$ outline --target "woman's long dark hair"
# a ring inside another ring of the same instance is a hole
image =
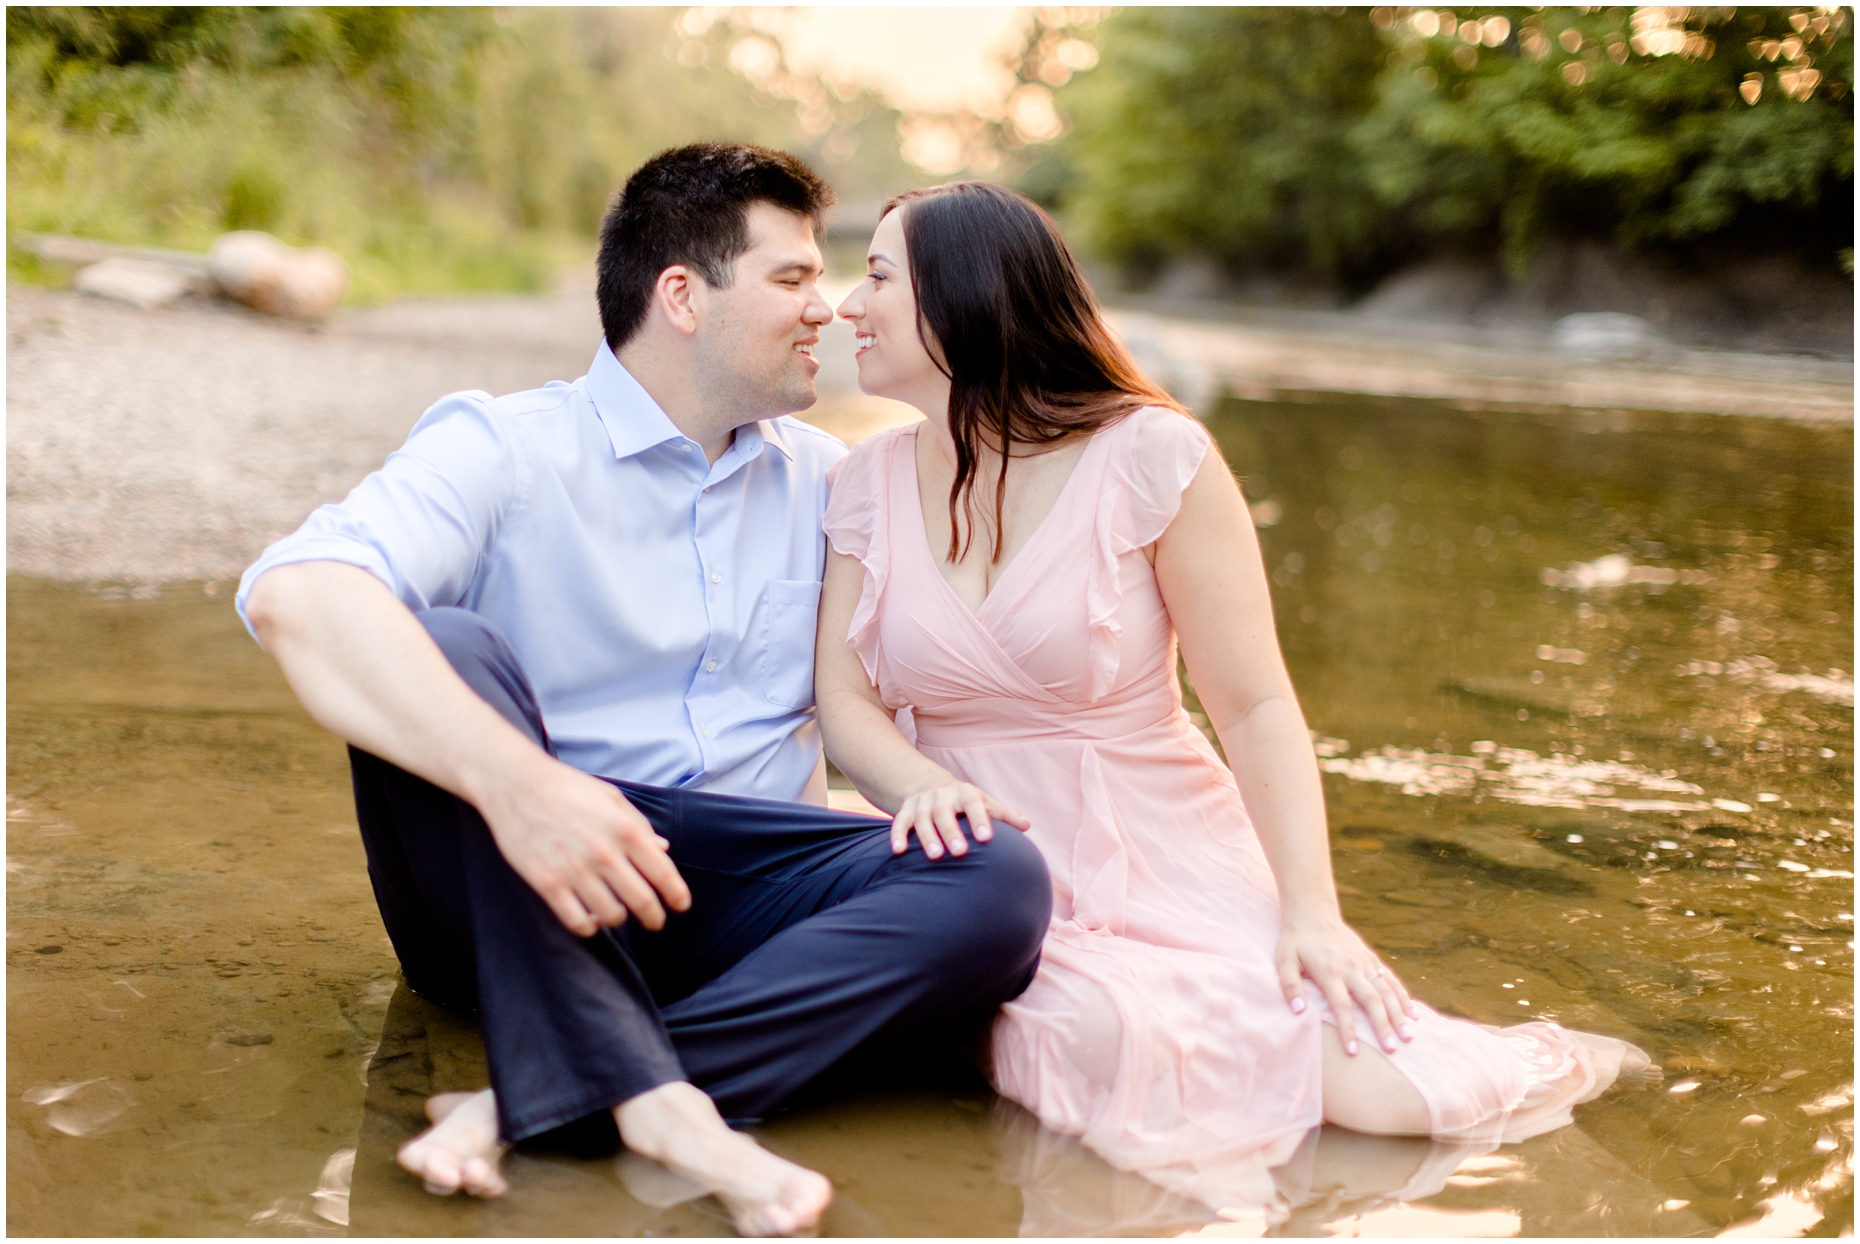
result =
[[[951,562],[965,557],[973,534],[972,496],[982,445],[999,453],[1001,461],[994,499],[992,561],[999,561],[1003,545],[1003,491],[1013,445],[1041,446],[1095,431],[1144,406],[1182,407],[1146,377],[1104,321],[1086,280],[1050,216],[1025,197],[998,185],[966,181],[909,192],[886,203],[885,213],[901,209],[920,337],[939,368],[951,381],[948,422],[956,453],[956,470],[949,497]]]

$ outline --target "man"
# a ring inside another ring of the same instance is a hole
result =
[[[608,1109],[626,1145],[719,1195],[745,1233],[786,1233],[812,1226],[832,1193],[824,1178],[772,1156],[723,1121],[758,1117],[847,1055],[952,1031],[1019,993],[1031,978],[1051,901],[1043,864],[1017,832],[980,824],[942,860],[892,855],[884,823],[823,809],[824,765],[812,712],[812,657],[828,470],[846,451],[835,439],[785,416],[815,401],[813,348],[832,313],[817,293],[819,224],[831,193],[799,160],[759,148],[705,144],[663,152],[634,173],[602,226],[598,294],[606,339],[584,379],[502,398],[462,392],[432,407],[382,469],[264,553],[242,580],[238,607],[314,718],[350,743],[358,814],[377,900],[409,985],[437,1001],[480,1009],[494,1091],[430,1104],[437,1126],[403,1148],[400,1161],[438,1192],[500,1193],[499,1147]]]

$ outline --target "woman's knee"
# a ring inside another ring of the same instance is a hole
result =
[[[1431,1134],[1432,1123],[1426,1100],[1394,1063],[1373,1046],[1360,1045],[1357,1055],[1347,1055],[1333,1026],[1323,1024],[1324,1041],[1322,1079],[1323,1114],[1326,1121],[1357,1132],[1388,1136],[1423,1136]]]

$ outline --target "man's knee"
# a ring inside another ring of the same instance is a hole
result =
[[[996,821],[992,841],[979,845],[968,857],[974,873],[965,889],[966,906],[965,919],[985,946],[977,948],[1001,957],[1003,965],[1030,959],[1039,950],[1050,920],[1052,897],[1050,877],[1043,857],[1033,843],[1014,827]]]
[[[547,746],[539,708],[526,675],[512,647],[497,628],[485,618],[466,609],[442,606],[424,610],[415,615],[463,681],[491,706],[540,745]]]
[[[465,676],[469,670],[493,666],[510,657],[509,645],[494,625],[480,615],[459,607],[441,606],[419,611],[415,616],[455,669]]]

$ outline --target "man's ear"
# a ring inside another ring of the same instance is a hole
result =
[[[676,330],[686,335],[694,335],[698,328],[708,289],[700,275],[681,264],[667,267],[659,276],[654,289],[654,301],[657,308]]]

